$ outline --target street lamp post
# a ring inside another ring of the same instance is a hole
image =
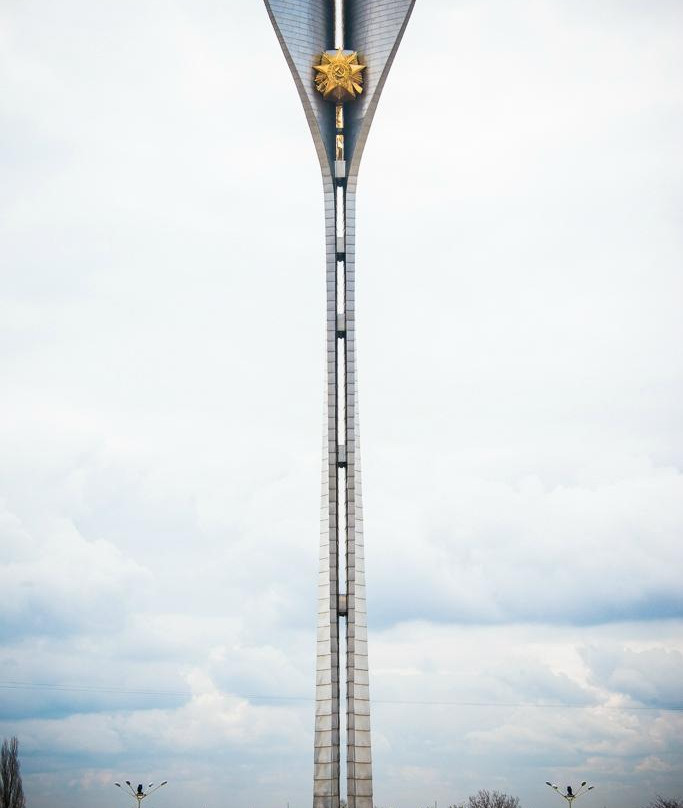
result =
[[[135,790],[129,781],[124,781],[126,788],[120,783],[116,782],[114,785],[122,789],[124,792],[129,793],[136,799],[137,803],[136,808],[140,808],[142,801],[156,791],[167,784],[168,781],[164,781],[154,787],[154,783],[148,784],[146,792],[140,783]]]
[[[555,785],[550,782],[546,781],[546,784],[568,803],[569,808],[572,808],[573,802],[579,797],[585,794],[594,788],[592,785],[588,786],[586,781],[582,782],[578,790],[574,791],[573,787],[569,784],[566,788],[566,793],[562,793],[557,785]]]

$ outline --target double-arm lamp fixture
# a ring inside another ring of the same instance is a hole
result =
[[[134,789],[130,781],[124,781],[126,788],[120,783],[116,782],[114,785],[120,788],[125,792],[128,792],[136,799],[138,808],[139,808],[143,800],[162,787],[166,785],[168,781],[164,781],[154,787],[154,783],[148,784],[147,791],[145,791],[142,784],[138,784],[137,789]]]
[[[572,808],[573,802],[579,797],[585,794],[594,788],[592,785],[588,786],[586,781],[582,782],[578,790],[575,791],[571,785],[566,786],[566,793],[562,793],[557,785],[555,785],[548,781],[545,783],[567,802],[569,807]]]

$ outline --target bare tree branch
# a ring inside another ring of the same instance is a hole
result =
[[[9,740],[5,739],[0,750],[0,808],[27,808],[23,791],[18,754],[18,740],[15,736]]]

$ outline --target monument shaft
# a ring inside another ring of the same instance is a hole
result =
[[[313,808],[339,808],[342,741],[341,714],[345,712],[346,797],[349,808],[373,808],[364,552],[357,395],[355,305],[355,197],[360,160],[379,97],[414,4],[415,0],[264,0],[299,92],[321,165],[324,196],[326,253],[326,374],[318,604]],[[345,688],[339,686],[343,675]]]

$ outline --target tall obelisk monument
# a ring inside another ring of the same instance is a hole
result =
[[[346,710],[345,734],[348,808],[373,808],[365,582],[356,371],[355,310],[355,196],[360,161],[379,98],[414,4],[415,0],[265,0],[266,6],[296,84],[316,148],[322,172],[325,211],[327,312],[326,317],[326,375],[317,646],[313,808],[340,808],[340,748],[345,740],[339,716]],[[340,668],[345,671],[346,689],[340,693]]]

